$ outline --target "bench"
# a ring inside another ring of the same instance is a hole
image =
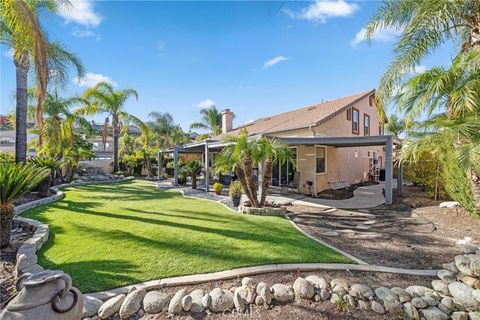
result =
[[[351,186],[349,182],[345,180],[340,180],[336,181],[333,181],[329,182],[329,184],[332,190],[336,190],[349,188]]]

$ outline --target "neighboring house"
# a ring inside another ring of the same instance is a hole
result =
[[[368,180],[379,180],[381,174],[387,165],[387,178],[391,193],[391,156],[387,164],[385,151],[388,147],[391,155],[393,140],[391,136],[384,136],[384,121],[386,117],[383,112],[379,115],[374,100],[375,90],[370,90],[349,96],[286,112],[261,118],[237,128],[233,128],[233,114],[229,109],[222,111],[222,134],[206,141],[194,143],[177,148],[178,153],[196,152],[206,154],[210,168],[214,162],[215,153],[221,151],[223,139],[229,135],[238,135],[244,128],[252,138],[260,136],[268,136],[281,139],[291,146],[294,158],[294,165],[288,164],[275,164],[271,184],[275,187],[287,186],[295,188],[301,193],[316,194],[330,187],[329,183],[334,181],[345,180],[352,184]]]

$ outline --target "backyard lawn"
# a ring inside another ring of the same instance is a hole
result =
[[[277,263],[322,262],[351,262],[349,259],[303,236],[289,224],[286,219],[279,217],[248,216],[231,212],[219,204],[204,200],[186,198],[175,192],[159,190],[152,183],[141,181],[130,181],[108,185],[87,186],[64,189],[66,195],[63,200],[25,212],[23,216],[47,223],[50,227],[50,238],[39,253],[39,264],[45,268],[62,270],[71,275],[76,286],[83,292],[95,292],[142,281],[182,275],[218,271],[237,267]]]

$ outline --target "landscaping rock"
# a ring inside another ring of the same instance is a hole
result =
[[[305,299],[312,299],[315,293],[314,287],[312,283],[308,281],[301,277],[298,277],[295,281],[293,285],[294,292],[296,297],[298,298]]]
[[[168,295],[160,291],[151,291],[147,293],[146,294],[143,300],[143,306],[146,313],[151,314],[155,314],[161,312],[162,310],[168,302]]]
[[[405,289],[412,297],[416,297],[425,296],[427,293],[434,294],[434,291],[431,289],[427,287],[414,285],[415,286],[410,286]]]
[[[431,297],[427,296],[425,296],[421,298],[426,302],[428,306],[433,307],[437,306],[439,302],[435,299]]]
[[[480,320],[480,312],[469,312],[469,319],[472,320]]]
[[[448,201],[444,202],[441,202],[439,205],[440,208],[460,208],[460,206],[458,202],[452,201]]]
[[[480,276],[480,255],[472,254],[470,254],[465,256],[459,255],[455,257],[455,264],[460,271],[461,272],[466,275],[473,276]]]
[[[128,294],[124,300],[119,311],[120,318],[123,319],[127,319],[139,311],[141,307],[142,303],[143,300],[147,292],[143,289],[139,289],[141,290],[136,290]]]
[[[372,300],[371,303],[371,308],[374,312],[379,314],[383,314],[385,313],[385,309],[384,308],[381,304],[376,301]]]
[[[370,304],[368,302],[361,300],[360,301],[359,299],[358,304],[360,310],[364,310],[366,311],[370,310]]]
[[[83,305],[82,318],[95,316],[102,305],[103,301],[87,295],[83,295]]]
[[[202,304],[204,307],[205,308],[210,308],[211,302],[211,297],[209,293],[208,293],[204,295],[202,299]]]
[[[438,277],[442,280],[448,283],[451,283],[456,281],[456,277],[454,272],[447,270],[439,270],[437,274]]]
[[[201,289],[198,289],[191,292],[190,295],[192,299],[192,304],[190,310],[191,312],[195,313],[199,313],[203,312],[205,308],[203,304],[202,300],[205,295],[205,291]]]
[[[310,275],[308,276],[304,279],[308,281],[317,289],[328,289],[329,285],[328,284],[325,280],[324,278],[314,275]]]
[[[103,304],[99,309],[98,312],[98,316],[102,319],[106,319],[108,318],[119,311],[122,304],[126,297],[125,293],[111,298],[104,303]]]
[[[399,298],[399,301],[402,303],[411,301],[411,297],[409,293],[403,289],[398,287],[395,287],[391,288],[391,291],[396,294]]]
[[[431,284],[432,284],[432,288],[436,291],[444,295],[448,295],[449,293],[448,287],[448,283],[442,280],[435,279],[437,280],[433,280]]]
[[[442,303],[439,303],[437,306],[437,308],[449,316],[452,311],[452,310]]]
[[[449,262],[451,263],[446,263],[442,265],[443,269],[445,269],[456,273],[459,272],[459,271],[454,262]]]
[[[214,288],[209,294],[211,298],[211,302],[209,308],[212,312],[223,312],[227,310],[232,309],[234,306],[233,295],[230,291],[219,288]]]
[[[245,308],[246,302],[244,297],[247,295],[246,290],[244,287],[238,287],[234,292],[233,299],[235,308],[236,308],[238,312],[243,313],[243,312]]]
[[[374,297],[374,292],[368,287],[364,285],[360,284],[353,284],[350,289],[349,294],[354,297],[360,299],[365,300],[369,300]]]
[[[412,299],[411,302],[417,309],[420,309],[427,308],[428,304],[422,298],[416,297]]]
[[[259,295],[260,295],[261,289],[266,286],[268,285],[264,282],[261,282],[257,284],[256,289],[256,294]]]
[[[455,306],[454,300],[450,297],[444,297],[441,301],[441,303],[447,307],[448,309],[453,310]]]
[[[255,283],[253,279],[249,277],[244,277],[242,280],[242,287],[255,287]]]
[[[437,308],[435,307],[429,307],[431,308],[424,309],[420,311],[420,312],[425,319],[428,320],[448,320],[448,315],[447,315]]]
[[[448,288],[453,298],[457,299],[463,306],[470,308],[480,308],[480,301],[476,300],[474,296],[475,290],[465,284],[461,282],[453,282],[448,285]]]
[[[385,287],[379,287],[374,290],[376,296],[385,303],[388,302],[399,302],[399,300],[398,296],[389,289]]]
[[[398,302],[394,302],[388,301],[389,302],[385,302],[384,307],[386,311],[388,311],[392,318],[396,318],[403,315],[403,308],[402,304]]]
[[[190,311],[192,306],[192,297],[189,295],[187,295],[182,298],[182,307],[184,311]]]
[[[348,292],[348,288],[349,284],[347,279],[343,278],[336,278],[331,281],[330,284],[332,288],[338,287],[342,288],[347,292]]]
[[[320,296],[323,301],[324,299],[324,301],[329,299],[330,298],[330,294],[327,290],[323,289],[321,289],[320,292]]]
[[[472,293],[473,297],[479,302],[480,302],[480,290],[474,290]]]
[[[348,294],[343,297],[346,300],[350,307],[354,308],[355,306],[355,299],[350,295]]]
[[[348,289],[343,288],[345,287],[339,286],[335,286],[334,288],[333,286],[332,292],[335,293],[336,293],[342,296],[348,293]]]
[[[294,299],[294,292],[291,287],[289,287],[283,284],[275,284],[272,286],[273,292],[273,294],[276,300],[280,302],[284,302],[293,301]]]
[[[475,254],[478,249],[478,247],[474,245],[468,244],[463,244],[462,246],[462,250],[463,254]]]
[[[452,313],[451,318],[453,320],[468,320],[468,313],[467,313],[463,311],[457,311]]]
[[[468,276],[463,276],[460,280],[467,285],[475,289],[480,289],[480,279],[474,277]],[[25,270],[23,270],[26,272],[29,272]]]
[[[404,312],[407,318],[407,320],[420,320],[420,317],[418,312],[414,305],[410,302],[406,302],[403,306]]]
[[[255,299],[255,303],[258,307],[259,306],[264,304],[264,301],[262,297],[257,295]]]
[[[341,300],[340,294],[339,296],[337,293],[333,293],[330,299],[330,301],[332,304],[336,304],[337,302]]]
[[[183,298],[186,294],[186,289],[182,289],[178,291],[177,291],[170,301],[168,308],[168,313],[171,314],[178,314],[182,312],[183,312],[182,300]]]
[[[267,305],[271,304],[272,300],[273,297],[269,287],[266,285],[261,289],[260,293],[260,297],[262,298],[264,304]]]

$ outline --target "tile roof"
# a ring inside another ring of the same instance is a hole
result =
[[[221,135],[214,137],[215,140],[220,140],[229,135],[237,135],[243,127],[246,129],[249,135],[265,134],[297,129],[304,128],[316,125],[355,102],[362,98],[376,92],[373,88],[372,90],[362,92],[349,96],[321,103],[282,113],[275,115],[264,117],[241,126]]]

